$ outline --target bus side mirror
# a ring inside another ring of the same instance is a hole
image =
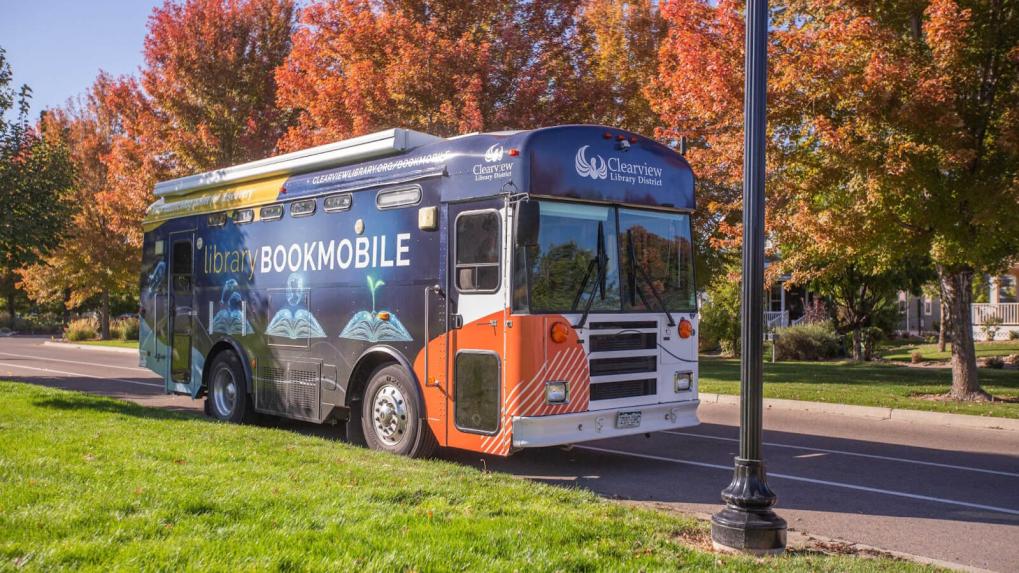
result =
[[[538,242],[540,211],[538,202],[534,201],[526,200],[518,203],[514,220],[515,222],[515,235],[516,245],[522,247],[530,247],[537,246]]]

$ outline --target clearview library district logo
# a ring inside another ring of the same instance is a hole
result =
[[[663,186],[662,176],[664,172],[664,168],[627,162],[618,157],[611,157],[607,160],[598,154],[589,160],[586,155],[588,144],[578,148],[575,158],[575,168],[578,175],[596,180],[608,179],[612,181],[634,184]]]

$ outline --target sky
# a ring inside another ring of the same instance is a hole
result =
[[[143,62],[142,51],[147,19],[153,7],[163,4],[162,0],[0,0],[0,43],[13,70],[15,89],[26,83],[33,89],[31,112],[35,117],[42,109],[61,106],[70,98],[85,92],[101,69],[114,75],[135,74]]]

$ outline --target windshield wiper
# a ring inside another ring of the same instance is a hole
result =
[[[576,309],[582,295],[586,292],[587,283],[592,271],[597,267],[597,274],[583,312],[578,322],[573,327],[578,328],[583,328],[591,309],[596,292],[600,291],[601,300],[605,300],[606,280],[608,260],[605,245],[605,238],[603,222],[598,221],[597,252],[590,262],[586,273],[573,302],[572,309]]]
[[[643,293],[636,285],[636,277],[642,277],[652,295],[666,315],[670,326],[675,326],[675,322],[672,315],[668,310],[660,294],[654,285],[646,270],[636,264],[636,254],[631,231],[627,229],[627,248],[631,281],[631,305],[635,302],[632,298],[632,293],[636,291],[646,308],[650,309],[651,307]]]

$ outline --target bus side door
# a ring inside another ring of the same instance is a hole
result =
[[[501,430],[503,382],[504,327],[507,316],[507,293],[509,288],[504,277],[505,260],[504,203],[501,199],[466,203],[450,204],[448,208],[450,256],[448,284],[448,349],[449,371],[447,391],[447,432],[449,446],[479,449]]]
[[[194,295],[194,233],[190,231],[170,233],[170,260],[168,314],[170,341],[170,358],[169,371],[166,381],[166,391],[174,393],[191,393],[192,385],[192,374],[193,320],[196,315]]]

